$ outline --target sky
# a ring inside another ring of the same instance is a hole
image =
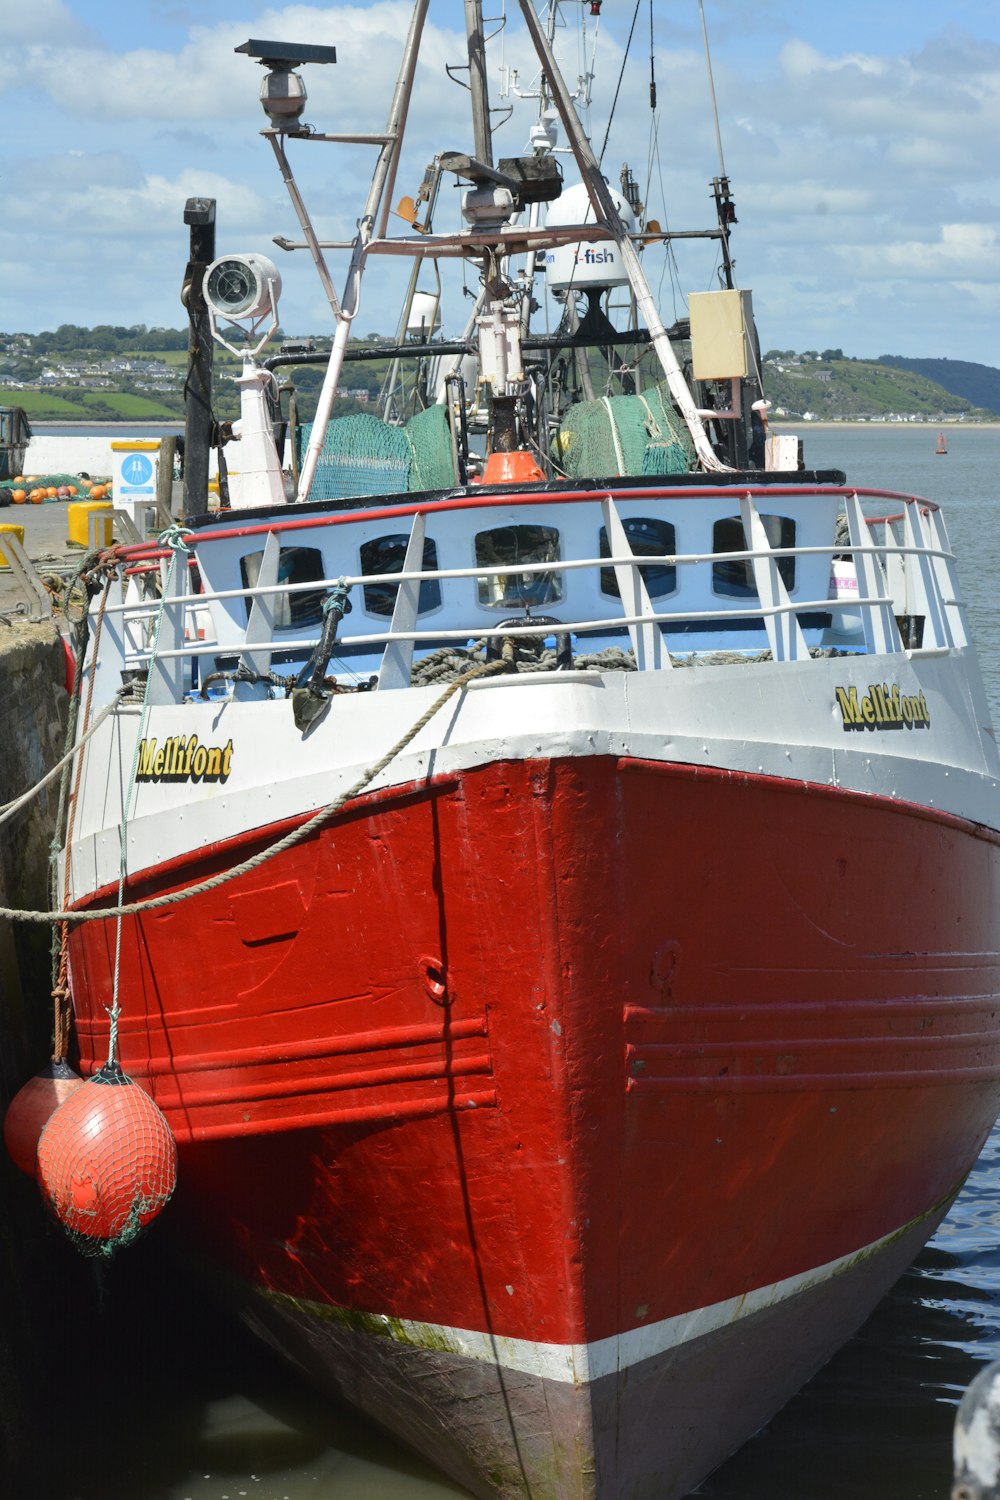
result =
[[[720,128],[716,131],[697,0],[604,0],[598,21],[588,0],[566,0],[558,52],[571,81],[581,69],[575,27],[581,13],[597,50],[593,96],[585,121],[613,187],[627,160],[652,217],[674,230],[710,227],[714,216],[708,183],[720,172],[719,138],[739,217],[732,241],[738,285],[751,288],[762,348],[953,358],[1000,366],[1000,3],[984,0],[704,0]],[[283,277],[281,324],[287,334],[328,333],[331,313],[307,254],[274,249],[272,236],[302,237],[262,128],[259,66],[233,50],[250,37],[333,44],[338,63],[303,68],[310,99],[304,116],[319,132],[382,130],[411,8],[406,0],[265,6],[251,0],[0,0],[0,330],[36,332],[66,323],[182,327],[180,288],[189,248],[183,208],[191,195],[216,198],[218,254],[255,250],[273,257]],[[463,0],[432,0],[394,199],[415,191],[435,152],[473,149],[465,89],[450,81],[444,67],[462,62]],[[292,143],[292,166],[322,238],[347,238],[361,210],[374,157],[373,149],[310,143]],[[496,156],[523,152],[535,105],[500,87],[516,67],[519,90],[529,92],[534,73],[516,0],[486,0],[485,10],[508,73],[490,69]],[[645,251],[646,273],[668,323],[685,312],[685,294],[718,286],[714,246],[676,241],[674,263],[660,250]],[[356,329],[361,334],[395,332],[402,272],[398,261],[380,257],[366,276]],[[459,292],[445,302],[445,332],[459,332],[471,305]],[[458,198],[450,178],[436,222],[444,228]],[[331,254],[334,282],[341,288],[345,264]],[[656,83],[656,113],[650,110],[650,72]]]

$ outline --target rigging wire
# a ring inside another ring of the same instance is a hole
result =
[[[728,175],[726,170],[717,103],[703,0],[698,0],[712,107],[720,167],[720,174],[724,179]]]
[[[603,143],[598,158],[598,164],[601,165],[607,147],[611,128],[621,88],[630,48],[634,33],[641,3],[641,0],[637,0],[624,53],[622,64],[609,115]]]
[[[659,123],[655,74],[655,48],[653,0],[649,0],[650,50],[650,123],[644,191],[647,221],[649,217],[649,205],[652,191],[654,167],[657,175],[661,208],[659,212],[665,230],[669,230],[669,217],[666,206],[667,196],[663,179],[663,169],[659,146]],[[684,303],[686,311],[686,301],[681,291],[679,269],[672,241],[668,239],[663,242],[663,258],[657,292],[658,298],[662,295],[664,277],[669,273],[673,315],[676,322],[678,316],[678,296]]]
[[[651,120],[647,170],[646,202],[650,200],[654,163],[656,168],[664,230],[669,230],[669,218],[666,212],[667,195],[663,178],[663,166],[659,145],[658,122],[655,116]],[[662,294],[663,278],[669,273],[674,321],[678,319],[678,297],[686,308],[686,301],[681,288],[681,278],[673,242],[667,238],[664,242],[664,254],[658,290],[658,295]]]

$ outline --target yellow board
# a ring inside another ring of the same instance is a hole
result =
[[[697,380],[745,378],[753,371],[753,356],[750,346],[752,324],[752,309],[750,292],[746,290],[727,290],[693,293],[689,296],[690,329],[693,372]]]
[[[2,543],[2,533],[10,533],[16,535],[16,539],[23,547],[24,535],[24,527],[19,525],[9,524],[2,524],[0,527],[0,543]],[[10,566],[9,560],[4,553],[0,544],[0,566],[5,567]]]
[[[91,526],[90,517],[97,514],[100,518],[98,525],[98,545],[111,546],[113,539],[113,501],[82,501],[68,504],[68,529],[67,542],[87,548],[91,545]]]

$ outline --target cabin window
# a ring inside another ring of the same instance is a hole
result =
[[[557,571],[520,572],[524,564],[553,563],[560,561],[560,539],[558,529],[536,524],[516,524],[497,528],[477,534],[475,540],[476,565],[502,569],[490,576],[477,579],[478,602],[489,608],[509,612],[554,603],[563,597],[562,574]]]
[[[369,540],[360,547],[361,572],[366,575],[402,572],[409,538],[404,532]],[[368,612],[390,617],[395,605],[399,585],[386,583],[364,584],[364,603]],[[424,613],[441,605],[441,589],[438,580],[423,580],[420,585],[417,613]],[[426,539],[423,546],[422,570],[435,570],[438,566],[436,546],[434,540]]]
[[[748,559],[735,559],[730,561],[720,560],[713,563],[713,588],[716,593],[733,597],[757,598],[752,562]],[[713,552],[717,554],[748,550],[741,518],[736,516],[722,519],[715,523],[713,533]],[[771,546],[777,548],[794,547],[797,527],[792,518],[763,514],[760,518]],[[795,583],[795,557],[785,557],[777,559],[779,574],[787,591],[792,591]]]
[[[322,618],[324,588],[274,596],[274,629],[296,628],[319,623]],[[317,548],[294,546],[279,549],[278,584],[323,583],[325,576],[322,554]],[[240,563],[243,586],[250,589],[257,586],[264,553],[260,551],[243,556]],[[253,600],[246,600],[248,618]]]
[[[632,551],[638,556],[673,555],[676,549],[674,525],[664,520],[644,517],[623,518],[622,523]],[[643,566],[639,570],[651,599],[675,592],[677,586],[676,565],[660,563]],[[600,587],[602,593],[615,597],[621,597],[614,567],[600,569]],[[602,527],[599,534],[599,555],[606,558],[612,555],[606,528]]]

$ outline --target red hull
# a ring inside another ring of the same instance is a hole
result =
[[[998,1110],[1000,914],[997,837],[950,818],[825,788],[680,766],[598,759],[495,764],[423,787],[374,795],[321,835],[231,886],[125,924],[120,988],[122,1064],[163,1106],[181,1147],[181,1198],[174,1217],[191,1245],[263,1296],[257,1315],[342,1390],[479,1492],[567,1497],[681,1494],[771,1413],[857,1324],[931,1231],[974,1160]],[[89,924],[73,934],[73,970],[85,1067],[104,1060],[114,936],[111,924]],[[274,837],[271,830],[132,886],[134,896],[191,882]],[[491,1360],[444,1348],[442,1329],[526,1343]],[[587,1371],[568,1383],[527,1367],[566,1345],[590,1351]],[[698,1330],[667,1321],[756,1294],[760,1304]],[[432,1415],[417,1396],[413,1362],[441,1377]],[[699,1381],[716,1385],[716,1405],[691,1409]],[[811,1274],[843,1258],[839,1275]],[[779,1335],[783,1360],[765,1355]]]

